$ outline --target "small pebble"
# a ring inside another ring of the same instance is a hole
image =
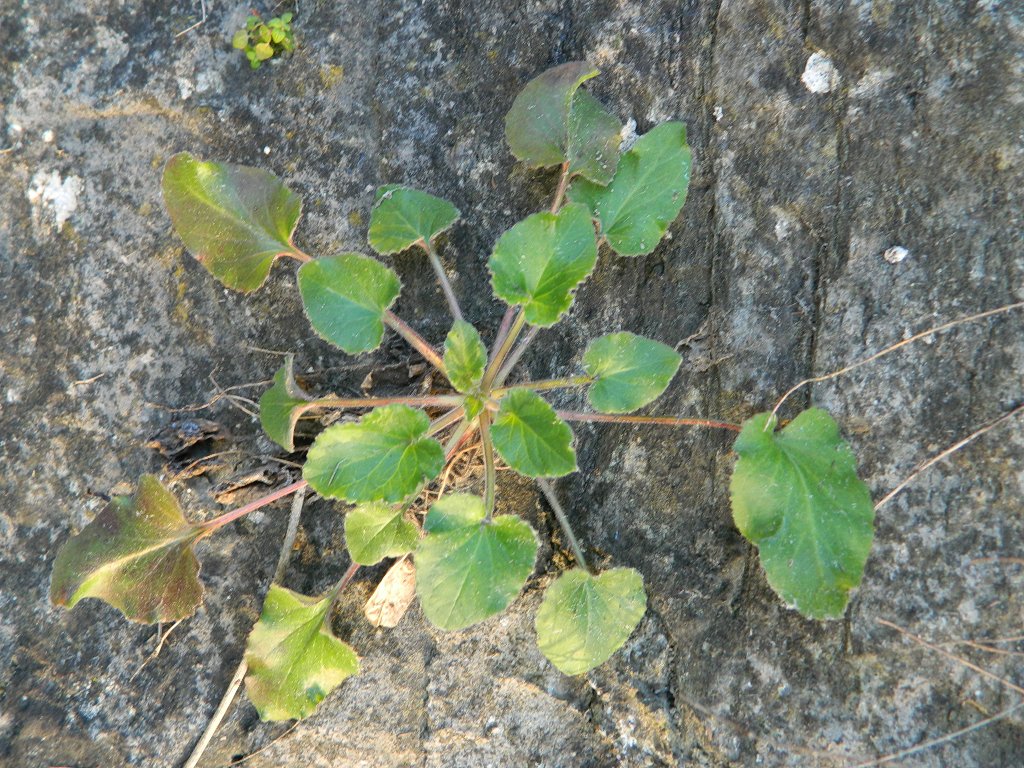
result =
[[[895,265],[903,261],[909,254],[909,250],[902,246],[892,246],[883,253],[883,258],[889,263]]]
[[[42,140],[46,143],[53,143],[55,136],[54,131],[48,129],[43,132],[41,136]]]
[[[813,93],[820,94],[827,93],[833,90],[838,83],[839,77],[837,70],[829,58],[822,53],[816,51],[808,58],[801,79],[807,89]]]

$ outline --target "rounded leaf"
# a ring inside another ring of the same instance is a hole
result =
[[[276,257],[295,252],[291,238],[300,216],[301,202],[275,175],[263,170],[245,166],[200,161],[188,153],[179,153],[169,160],[164,171],[162,184],[165,203],[175,230],[190,252],[219,280],[227,287],[246,292],[254,290],[263,284]]]
[[[586,205],[599,223],[600,231],[617,254],[631,256],[651,253],[684,206],[690,174],[691,156],[686,140],[685,126],[680,122],[668,122],[657,126],[639,139],[620,159],[613,180],[605,187],[582,179],[574,181],[567,192],[570,200]]]
[[[617,118],[607,112],[602,104],[589,93],[581,89],[574,93],[569,116],[567,153],[570,175],[580,175],[598,184],[607,185],[613,177],[618,163],[622,127]]]
[[[353,502],[378,501],[398,502],[417,489],[421,482],[432,479],[440,473],[444,462],[444,451],[437,441],[425,436],[429,426],[429,419],[423,411],[397,404],[376,408],[356,423],[335,424],[322,431],[310,449],[303,470],[303,476],[314,490],[324,496]]]
[[[576,470],[576,456],[572,446],[573,434],[569,426],[559,418],[550,405],[534,392],[522,388],[511,390],[501,401],[500,409],[491,428],[491,436],[496,450],[510,467],[523,474],[534,477],[556,477],[568,474]]]
[[[584,355],[584,369],[594,380],[587,397],[594,408],[602,413],[628,413],[651,403],[663,393],[680,366],[681,356],[669,346],[628,332],[607,334],[593,341]]]
[[[382,254],[396,253],[405,250],[421,240],[426,243],[450,227],[459,219],[460,213],[456,207],[447,201],[415,189],[393,185],[379,188],[376,204],[372,212],[368,236],[369,243],[374,250]]]
[[[298,270],[298,284],[304,308],[313,328],[321,337],[350,354],[357,354],[373,350],[380,345],[383,335],[383,315],[400,293],[401,283],[393,271],[371,258],[355,253],[344,253],[307,262]]]
[[[245,657],[249,671],[245,681],[247,693],[263,721],[299,719],[309,716],[326,696],[346,679],[359,672],[359,660],[354,650],[331,633],[325,622],[334,597],[310,598],[272,583],[265,599],[261,616],[247,639]]]
[[[455,494],[440,498],[431,508],[423,524],[427,534],[420,542],[415,555],[417,593],[426,617],[440,629],[455,630],[471,625],[503,611],[518,595],[534,567],[538,545],[536,534],[528,524],[517,516],[501,515],[486,522],[484,503],[481,498],[463,494]]]
[[[406,518],[401,508],[379,502],[372,502],[357,506],[346,515],[345,522],[346,544],[353,561],[361,565],[373,565],[387,557],[395,557],[406,554],[415,549],[419,536],[417,526]]]
[[[310,407],[310,399],[295,381],[293,370],[294,355],[287,355],[285,364],[278,370],[273,379],[273,386],[262,395],[259,402],[259,409],[261,425],[269,438],[289,452],[294,451],[294,432],[296,424],[302,412]]]
[[[641,575],[635,569],[619,567],[594,576],[579,567],[563,573],[547,590],[536,617],[535,625],[539,649],[559,670],[568,675],[582,674],[604,662],[627,641],[646,611],[646,596]]]
[[[505,135],[514,157],[532,167],[558,165],[568,160],[567,154],[570,105],[574,94],[582,83],[598,74],[598,70],[585,61],[573,61],[551,68],[529,82],[517,96],[505,118]]]
[[[788,604],[807,617],[819,619],[840,618],[846,609],[850,590],[859,585],[872,542],[874,512],[868,488],[857,476],[855,458],[848,444],[841,439],[836,421],[824,410],[810,409],[800,414],[780,432],[773,432],[774,418],[767,412],[746,420],[733,448],[740,456],[733,473],[730,486],[733,517],[739,531],[759,549],[761,563],[772,589]]]
[[[510,304],[522,305],[526,321],[533,325],[548,326],[554,325],[570,306],[574,290],[593,270],[597,256],[596,240],[589,211],[583,205],[565,205],[558,213],[543,212],[532,215],[515,225],[501,236],[488,263],[492,276],[492,284],[495,294]]]

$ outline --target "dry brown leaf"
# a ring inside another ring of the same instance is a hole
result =
[[[397,626],[411,604],[415,596],[415,569],[410,557],[404,557],[392,565],[381,581],[364,608],[364,613],[367,619],[373,626],[391,628]]]

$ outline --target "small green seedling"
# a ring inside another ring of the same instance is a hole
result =
[[[291,27],[292,13],[288,12],[264,22],[254,10],[246,22],[246,27],[236,32],[232,40],[232,46],[244,52],[253,70],[258,69],[263,62],[282,52],[292,52],[296,46]]]
[[[559,182],[551,207],[528,216],[498,237],[489,260],[492,290],[509,307],[489,348],[464,315],[435,248],[439,239],[461,216],[453,204],[408,186],[384,186],[375,195],[368,235],[369,246],[380,256],[413,249],[430,261],[454,319],[441,352],[391,311],[402,287],[397,273],[376,258],[352,251],[313,259],[293,243],[301,202],[275,175],[255,168],[201,161],[184,152],[169,160],[162,179],[165,202],[176,233],[210,272],[227,287],[248,293],[261,287],[280,256],[296,261],[298,293],[314,331],[353,356],[375,350],[389,328],[410,343],[449,383],[434,393],[407,397],[347,398],[307,393],[297,384],[289,357],[260,401],[260,419],[267,435],[289,453],[296,451],[295,426],[302,415],[334,409],[362,410],[364,416],[323,428],[307,451],[300,481],[204,523],[189,523],[172,495],[153,476],[144,476],[134,497],[119,497],[61,549],[54,567],[51,600],[69,608],[86,596],[105,600],[136,622],[174,621],[192,615],[203,598],[193,544],[237,518],[307,486],[338,503],[353,567],[324,595],[304,596],[273,585],[247,644],[247,692],[264,720],[302,718],[359,666],[355,652],[330,632],[331,606],[357,567],[411,554],[415,564],[416,590],[426,618],[442,630],[459,630],[499,614],[520,594],[535,569],[539,537],[517,514],[495,514],[498,456],[512,471],[539,480],[577,561],[549,582],[535,620],[538,647],[564,674],[582,674],[607,660],[625,643],[644,615],[648,603],[640,571],[630,567],[594,568],[545,479],[568,475],[578,469],[571,422],[606,421],[731,430],[738,433],[731,496],[735,525],[758,548],[768,581],[782,600],[810,618],[840,618],[863,573],[873,535],[872,501],[834,420],[822,410],[807,409],[780,431],[774,412],[754,416],[741,425],[699,418],[629,415],[661,397],[681,365],[679,353],[665,343],[618,329],[592,341],[582,355],[582,367],[560,378],[534,381],[514,378],[515,366],[538,332],[563,320],[603,249],[611,259],[652,253],[683,208],[692,165],[684,126],[675,120],[655,126],[622,152],[620,121],[580,86],[598,72],[586,62],[570,62],[545,72],[525,86],[505,118],[506,136],[514,156],[531,168],[559,167]],[[469,439],[478,440],[484,467],[483,495],[443,494],[420,516],[411,511]],[[586,388],[591,412],[555,411],[541,393],[564,388]],[[284,46],[286,28],[251,25],[240,42]]]

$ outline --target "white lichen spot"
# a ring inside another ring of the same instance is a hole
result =
[[[175,77],[178,86],[181,99],[186,100],[190,97],[194,90],[194,87],[191,81],[183,77]]]
[[[62,180],[58,171],[39,170],[33,177],[26,195],[33,209],[33,219],[39,224],[42,220],[45,212],[51,214],[58,231],[78,207],[79,195],[84,191],[84,182],[80,177],[72,175]]]
[[[838,85],[839,79],[839,74],[832,62],[826,55],[820,52],[814,52],[807,60],[801,79],[806,88],[813,93],[819,94],[828,93]]]
[[[973,599],[967,598],[959,603],[957,610],[963,620],[968,623],[975,624],[979,621],[980,617],[979,611]]]
[[[785,240],[798,227],[798,223],[794,220],[792,216],[782,209],[778,207],[773,207],[772,212],[776,219],[774,227],[774,233],[778,241]]]
[[[883,254],[883,258],[889,263],[895,265],[901,263],[909,254],[909,249],[899,245],[888,248]]]
[[[47,128],[41,135],[43,142],[48,143],[53,143],[55,139],[55,134],[53,130]]]
[[[271,150],[270,146],[264,146],[263,151],[264,155],[270,155],[271,151]]]
[[[721,105],[716,105],[713,111],[713,115],[716,122],[718,122],[722,120],[724,116],[724,112]]]
[[[620,152],[625,152],[629,150],[636,141],[638,137],[636,130],[637,125],[636,120],[630,117],[624,125],[620,133]]]

